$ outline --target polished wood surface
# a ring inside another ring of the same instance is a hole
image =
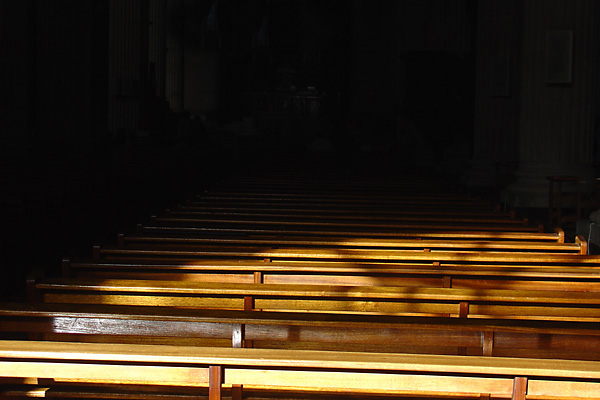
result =
[[[195,396],[211,399],[358,398],[551,399],[600,398],[600,329],[600,280],[597,256],[587,256],[585,242],[565,243],[565,232],[543,233],[538,226],[479,199],[453,190],[452,185],[409,179],[404,182],[365,180],[352,183],[332,180],[233,179],[138,226],[138,234],[119,235],[117,243],[93,246],[92,257],[63,260],[64,277],[30,277],[30,304],[0,304],[0,336],[14,340],[0,340],[0,396],[138,399],[143,398],[180,399]],[[6,387],[17,380],[24,388]]]
[[[378,263],[366,261],[339,262],[307,261],[277,261],[226,259],[193,259],[181,260],[159,259],[112,259],[63,260],[63,276],[91,278],[148,279],[199,282],[318,284],[330,285],[436,287],[537,290],[600,291],[600,279],[598,267],[592,264],[576,265],[552,265],[528,263],[470,263],[408,262]]]
[[[416,317],[371,315],[225,310],[195,310],[160,307],[122,306],[79,304],[0,304],[0,333],[42,334],[45,340],[120,343],[144,343],[190,345],[218,345],[226,347],[242,347],[245,341],[252,341],[254,348],[312,349],[404,353],[457,354],[462,347],[465,355],[473,355],[600,360],[600,333],[595,322],[538,321],[514,319],[462,319],[447,317]]]
[[[372,287],[313,285],[219,283],[101,279],[47,279],[36,284],[37,298],[50,303],[70,303],[161,306],[195,308],[245,309],[245,298],[252,298],[256,309],[287,311],[373,313],[419,315],[449,315],[474,318],[520,318],[536,320],[600,321],[600,296],[594,292],[540,291],[514,290],[401,287],[376,286]]]
[[[195,347],[75,343],[0,341],[0,374],[4,377],[26,378],[30,377],[51,376],[57,380],[109,382],[149,383],[155,381],[159,372],[163,383],[186,386],[208,385],[214,399],[222,398],[220,388],[223,383],[247,387],[312,389],[321,391],[380,392],[417,395],[422,394],[456,395],[462,393],[489,393],[493,396],[535,396],[551,389],[555,398],[597,398],[600,391],[600,368],[593,362],[566,360],[549,360],[402,354],[387,354],[249,349],[222,349]]]
[[[306,229],[300,229],[288,226],[278,227],[258,227],[254,226],[222,227],[169,224],[160,224],[155,220],[137,226],[138,233],[200,235],[265,235],[281,237],[291,236],[307,236],[326,237],[331,236],[335,237],[388,238],[394,239],[401,238],[460,238],[478,240],[558,241],[564,243],[564,233],[552,233],[542,232],[538,229],[534,232],[498,231],[486,231],[476,227],[457,229],[437,229],[435,225],[430,225],[403,230],[386,231],[382,230],[374,230],[320,229],[316,230]]]
[[[95,250],[95,256],[108,258],[113,257],[154,257],[158,258],[162,257],[189,259],[205,257],[271,259],[342,260],[401,261],[405,262],[418,261],[437,262],[441,263],[462,261],[466,263],[490,262],[499,263],[525,263],[563,265],[582,265],[586,264],[597,265],[600,260],[600,255],[588,255],[566,254],[537,251],[532,252],[490,251],[428,251],[408,250],[335,248],[279,248],[244,246],[204,246],[200,245],[190,246],[167,244],[154,244],[150,245],[139,244],[126,246],[98,246]]]
[[[386,239],[330,237],[321,238],[307,237],[264,238],[256,237],[193,237],[182,235],[161,236],[155,235],[118,235],[118,242],[120,246],[140,244],[170,244],[194,246],[208,245],[215,246],[252,246],[261,247],[268,246],[272,247],[327,248],[387,249],[400,250],[418,249],[423,250],[451,250],[474,251],[551,252],[581,254],[587,254],[587,243],[582,237],[577,237],[575,243],[564,243],[544,241],[498,240],[466,240],[459,237],[445,240],[421,238],[415,239]]]

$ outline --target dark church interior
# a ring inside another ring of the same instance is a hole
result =
[[[579,245],[579,254],[563,261],[548,261],[554,269],[584,271],[562,286],[554,274],[546,283],[548,290],[584,292],[596,301],[600,291],[595,256],[600,253],[600,185],[600,97],[599,64],[600,2],[593,0],[0,0],[0,43],[3,50],[0,127],[0,302],[28,302],[27,285],[33,270],[51,278],[65,275],[65,260],[92,259],[98,247],[124,245],[121,238],[201,203],[202,196],[225,199],[212,212],[229,210],[231,219],[246,217],[225,197],[272,190],[284,198],[296,194],[299,205],[312,189],[317,200],[340,195],[339,204],[315,203],[314,227],[343,219],[352,196],[365,201],[365,240],[407,240],[420,228],[426,236],[450,218],[475,218],[480,203],[531,233],[560,236],[565,248]],[[413,206],[386,207],[388,196],[422,196],[433,200],[419,226],[373,229],[384,214],[393,220]],[[272,239],[285,241],[285,233],[273,233],[279,225],[303,226],[304,217],[296,215],[285,221],[284,206],[266,201]],[[475,241],[502,241],[486,250],[499,253],[513,241],[496,230],[492,240],[472,234]],[[208,228],[201,241],[236,239]],[[454,197],[468,199],[472,211],[449,207]],[[600,330],[586,327],[587,343],[599,344]],[[514,288],[537,288],[537,278],[529,277]],[[598,321],[598,303],[594,305],[586,322]],[[583,358],[598,362],[598,346]],[[346,238],[356,239],[360,234],[347,227]],[[516,276],[538,265],[523,264]],[[432,254],[455,250],[424,248]],[[584,381],[597,388],[598,376]],[[480,231],[461,226],[454,231]],[[459,346],[458,356],[470,353]],[[563,251],[542,249],[518,252]],[[551,350],[539,357],[553,358]]]

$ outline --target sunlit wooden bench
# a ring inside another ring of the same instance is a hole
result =
[[[0,304],[0,334],[13,338],[25,338],[34,337],[46,340],[82,342],[175,344],[180,345],[357,351],[369,352],[446,354],[594,360],[600,360],[600,332],[596,322],[532,321],[517,319],[481,319],[441,317],[418,317],[322,313],[277,312],[230,310],[195,310],[161,307],[125,306],[78,304],[23,304]]]
[[[208,192],[240,192],[263,193],[274,192],[278,193],[337,194],[350,194],[357,195],[366,193],[380,195],[378,194],[431,195],[448,196],[478,199],[464,193],[453,183],[432,177],[419,177],[415,179],[415,175],[408,175],[396,176],[392,179],[379,179],[375,176],[364,179],[354,177],[350,180],[346,179],[342,180],[338,177],[325,179],[321,176],[311,176],[309,180],[305,177],[295,176],[281,177],[274,179],[265,175],[252,178],[239,176],[221,180],[215,183]]]
[[[63,277],[138,279],[148,279],[199,282],[227,282],[281,284],[308,284],[372,286],[441,287],[492,289],[508,289],[586,291],[600,292],[600,267],[592,264],[580,265],[541,265],[522,263],[496,264],[492,263],[464,264],[444,262],[442,266],[428,261],[408,263],[331,262],[280,261],[266,262],[259,260],[210,260],[204,259],[186,260],[114,259],[63,259]]]
[[[35,302],[76,304],[138,305],[206,309],[222,309],[317,312],[412,315],[417,316],[450,316],[460,318],[502,318],[540,320],[600,322],[600,297],[597,292],[546,291],[481,289],[403,287],[380,286],[374,287],[288,284],[223,283],[203,282],[183,282],[148,280],[87,279],[48,278],[30,284],[30,301]]]
[[[189,225],[149,223],[138,224],[135,231],[139,234],[148,234],[160,236],[169,235],[178,235],[192,237],[265,237],[270,238],[305,237],[345,239],[350,238],[369,239],[369,238],[390,240],[407,239],[477,240],[492,241],[517,241],[552,242],[565,243],[564,231],[551,233],[545,232],[518,232],[467,230],[436,230],[431,226],[418,230],[414,229],[390,232],[376,231],[345,230],[325,229],[313,230],[294,227],[204,227]]]
[[[299,229],[295,227],[203,227],[189,225],[163,224],[149,222],[135,226],[137,234],[172,235],[184,235],[190,237],[203,236],[218,237],[275,237],[279,238],[294,237],[308,237],[341,239],[350,238],[369,239],[369,238],[390,240],[403,239],[427,239],[460,240],[509,241],[517,241],[552,242],[565,243],[564,231],[560,230],[552,233],[544,232],[517,232],[469,230],[437,230],[430,226],[421,230],[407,230],[391,232],[369,231],[355,231],[328,229],[311,230],[307,229]]]
[[[238,246],[182,245],[166,243],[154,243],[123,246],[113,245],[93,246],[93,258],[152,259],[190,260],[207,259],[229,259],[279,261],[302,261],[355,262],[388,263],[426,263],[434,265],[460,264],[464,265],[493,264],[497,265],[520,264],[535,266],[591,266],[598,265],[600,255],[559,254],[546,252],[474,251],[432,251],[380,249],[331,248],[309,247],[276,247]]]
[[[228,207],[218,206],[180,206],[172,210],[167,208],[165,215],[188,218],[226,217],[231,218],[260,218],[269,219],[276,218],[280,220],[305,220],[350,221],[391,222],[399,223],[413,221],[423,221],[432,222],[443,221],[482,223],[501,223],[519,225],[526,223],[526,219],[518,220],[509,213],[489,212],[474,210],[446,210],[435,207],[425,207],[421,210],[413,208],[409,209],[401,207],[397,210],[359,209],[329,208],[320,209],[317,205],[312,209],[306,206],[289,208],[264,206],[264,208],[256,207],[245,207],[241,205]]]
[[[558,399],[600,399],[600,366],[599,362],[572,360],[551,360],[453,356],[286,350],[114,344],[13,341],[0,341],[0,382],[22,379],[37,380],[30,388],[30,393],[44,387],[49,395],[53,389],[69,383],[104,385],[130,385],[157,386],[168,392],[170,387],[208,387],[208,400],[222,399],[224,387],[231,388],[232,399],[239,400],[247,390],[261,392],[268,397],[270,393],[307,391],[322,395],[329,393],[342,395],[350,393],[364,396],[385,394],[398,397],[451,398],[503,398],[522,400],[535,398]]]
[[[439,218],[429,221],[419,218],[405,219],[396,221],[346,220],[334,220],[325,218],[309,219],[296,218],[292,219],[281,218],[274,216],[270,217],[220,216],[187,216],[167,215],[152,218],[150,223],[155,225],[214,228],[271,229],[276,228],[284,232],[291,229],[300,232],[311,232],[330,231],[341,232],[348,231],[361,232],[365,237],[374,232],[396,233],[409,230],[424,231],[484,231],[493,232],[504,231],[527,232],[543,232],[543,225],[533,226],[524,221],[508,220],[488,220],[476,221],[466,218]]]
[[[390,239],[330,237],[293,236],[285,237],[252,237],[242,236],[232,237],[181,235],[135,234],[131,235],[119,234],[117,238],[117,245],[122,246],[140,244],[168,244],[194,246],[243,246],[270,247],[277,248],[281,247],[310,248],[338,248],[406,250],[443,251],[497,251],[587,254],[587,243],[583,237],[577,235],[574,243],[552,242],[546,240],[536,241],[514,240],[480,240],[456,238],[432,238],[417,238],[413,239],[405,238]]]
[[[354,193],[350,192],[340,193],[323,192],[319,193],[309,193],[298,191],[292,189],[286,192],[278,191],[256,191],[251,187],[244,192],[236,189],[226,190],[210,190],[197,196],[185,204],[192,206],[217,203],[224,204],[234,203],[239,204],[273,204],[323,206],[338,205],[344,207],[362,207],[366,206],[389,207],[413,206],[420,207],[427,206],[432,207],[438,205],[455,208],[469,208],[483,210],[497,210],[498,207],[475,197],[446,192],[442,193],[409,193],[405,190],[399,193],[389,193],[373,191],[365,193]]]
[[[515,212],[503,212],[491,207],[481,209],[477,207],[473,209],[440,204],[433,207],[423,204],[395,208],[361,207],[354,207],[342,204],[336,205],[319,204],[313,205],[309,203],[303,204],[284,204],[271,203],[267,204],[253,203],[246,204],[242,201],[239,205],[231,202],[225,204],[194,202],[187,202],[176,207],[165,211],[166,214],[175,215],[254,215],[262,215],[267,216],[271,215],[295,217],[309,217],[318,218],[323,217],[343,219],[350,219],[350,217],[370,218],[376,220],[385,218],[396,219],[421,217],[426,218],[440,217],[445,218],[450,214],[456,217],[469,218],[475,220],[480,219],[507,220],[516,218]]]
[[[527,220],[516,219],[513,213],[500,212],[498,208],[478,198],[447,190],[436,190],[435,186],[417,184],[423,191],[403,185],[391,190],[389,185],[378,186],[359,184],[342,188],[332,183],[330,187],[299,184],[293,181],[266,187],[256,180],[241,186],[235,181],[223,183],[179,207],[153,219],[152,224],[165,225],[192,225],[207,228],[233,228],[242,226],[247,229],[267,229],[277,225],[302,231],[350,231],[381,232],[385,233],[414,230],[427,231],[470,230],[495,231],[542,232],[542,226],[530,226]]]
[[[599,262],[600,256],[541,253],[423,251],[402,251],[375,249],[269,248],[222,246],[186,246],[154,243],[139,245],[115,246],[95,246],[94,251],[95,260],[63,261],[64,276],[70,276],[189,281],[220,282],[310,284],[329,284],[363,286],[451,287],[455,288],[551,290],[600,292]]]

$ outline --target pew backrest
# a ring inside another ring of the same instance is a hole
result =
[[[336,237],[322,238],[294,236],[284,238],[272,237],[229,237],[172,235],[132,235],[118,234],[116,243],[120,246],[142,244],[167,244],[193,246],[249,246],[278,248],[282,247],[309,248],[334,248],[375,249],[441,251],[495,251],[587,254],[587,243],[583,237],[577,236],[574,243],[564,243],[543,241],[497,240],[433,239],[422,238],[414,239],[392,239],[352,238]]]
[[[572,266],[537,266],[533,264],[476,264],[462,265],[458,264],[414,263],[324,262],[280,261],[266,262],[262,260],[195,260],[179,261],[175,260],[127,259],[80,259],[72,261],[63,259],[63,277],[174,280],[172,281],[286,284],[299,284],[303,283],[329,285],[368,286],[389,286],[499,289],[552,290],[600,292],[600,267],[592,265]]]
[[[64,304],[10,304],[0,304],[0,334],[20,334],[21,339],[33,334],[45,340],[83,342],[179,344],[190,345],[220,345],[227,347],[279,348],[409,353],[446,354],[600,360],[600,331],[595,323],[577,322],[531,321],[515,319],[461,319],[446,317],[414,317],[373,315],[304,313],[226,310],[193,310],[158,307]]]
[[[192,282],[103,279],[55,279],[43,279],[36,283],[32,301],[51,303],[137,305],[207,309],[222,309],[317,312],[334,312],[368,314],[374,313],[425,316],[449,316],[461,318],[518,318],[534,320],[579,321],[600,321],[600,296],[594,292],[542,291],[482,289],[399,287],[382,286],[374,287],[318,285]]]
[[[485,251],[429,251],[385,249],[328,248],[312,247],[273,247],[239,246],[183,245],[165,243],[153,243],[124,246],[96,245],[93,249],[94,258],[126,258],[173,259],[188,260],[208,258],[213,259],[219,258],[274,261],[279,260],[291,260],[355,262],[414,263],[436,263],[440,265],[455,264],[493,264],[497,265],[508,264],[527,264],[539,266],[587,266],[597,265],[600,261],[600,256],[596,255],[563,254],[539,251],[535,252]]]
[[[546,241],[564,243],[564,231],[560,230],[553,233],[547,233],[539,229],[535,232],[528,232],[488,231],[475,229],[449,230],[436,230],[434,226],[426,226],[419,230],[409,229],[400,231],[386,232],[374,230],[366,231],[361,231],[326,229],[311,230],[292,227],[255,227],[251,226],[227,227],[216,227],[170,224],[158,224],[155,218],[153,223],[137,224],[136,231],[140,234],[156,234],[161,235],[168,234],[194,236],[208,235],[213,236],[232,237],[246,236],[253,237],[279,237],[302,236],[334,238],[375,238],[396,239],[411,238],[446,239],[487,240],[502,241],[507,240],[530,241]]]

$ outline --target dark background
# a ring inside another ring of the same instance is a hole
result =
[[[0,0],[1,79],[0,154],[0,232],[3,299],[19,298],[26,273],[36,266],[56,274],[61,258],[75,249],[84,254],[94,241],[112,241],[116,232],[130,230],[141,218],[155,214],[236,171],[280,159],[330,159],[334,168],[352,173],[382,158],[387,169],[428,170],[459,182],[477,156],[477,140],[482,130],[497,142],[490,163],[518,166],[522,89],[524,17],[533,5],[554,10],[539,19],[554,28],[577,29],[579,8],[569,15],[570,4],[591,4],[597,21],[595,1],[437,0]],[[308,116],[293,109],[268,108],[294,96],[315,96],[319,107]],[[490,64],[499,59],[507,62],[502,80],[491,74]],[[497,197],[500,181],[495,175],[483,191]],[[259,108],[254,96],[271,101]],[[583,60],[597,70],[594,60]],[[600,114],[592,107],[590,119]]]

